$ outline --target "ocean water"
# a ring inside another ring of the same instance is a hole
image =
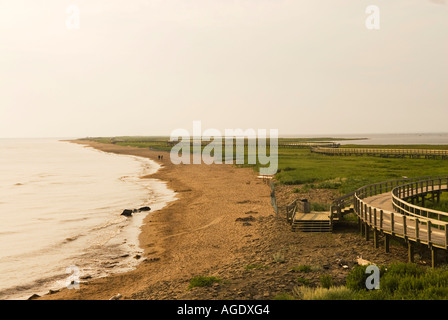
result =
[[[351,135],[341,136],[341,137],[350,139],[351,138],[367,138],[364,140],[354,140],[338,141],[338,143],[343,144],[375,145],[448,145],[448,133],[415,133],[413,134],[367,134]]]
[[[343,145],[347,144],[368,145],[448,145],[448,133],[411,133],[389,134],[362,134],[337,134],[315,135],[286,135],[281,137],[290,138],[325,138],[329,137],[334,138],[343,138],[349,140],[336,141],[335,142]],[[361,138],[364,140],[350,140],[351,139],[357,139]]]
[[[106,153],[69,142],[52,139],[0,139],[0,299],[25,299],[34,294],[45,294],[48,290],[65,287],[77,275],[80,279],[101,277],[113,273],[126,271],[135,267],[140,261],[134,257],[143,251],[138,244],[138,235],[145,216],[163,207],[166,203],[175,199],[175,195],[161,180],[139,178],[154,172],[160,167],[154,162],[144,158]],[[122,210],[138,208],[143,206],[150,206],[152,211],[135,213],[130,219],[121,215]]]

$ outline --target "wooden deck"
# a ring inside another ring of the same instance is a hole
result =
[[[296,213],[295,218],[294,216],[294,221],[325,221],[329,222],[330,220],[330,212],[312,212],[310,213]]]

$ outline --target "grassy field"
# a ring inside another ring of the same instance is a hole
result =
[[[306,149],[291,149],[281,148],[279,151],[279,171],[275,177],[281,184],[304,185],[313,188],[334,189],[338,189],[342,195],[368,184],[393,179],[399,179],[403,177],[411,177],[448,174],[448,161],[444,160],[420,159],[396,158],[387,158],[364,156],[330,156],[313,153]]]

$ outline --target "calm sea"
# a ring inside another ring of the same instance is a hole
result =
[[[317,138],[321,137],[324,138],[328,137],[335,138],[353,139],[366,138],[362,140],[356,140],[334,141],[341,144],[377,145],[448,145],[448,133],[407,133],[405,134],[338,134],[316,135],[285,135],[284,138]]]
[[[144,158],[106,153],[72,143],[50,139],[0,139],[0,299],[25,299],[35,293],[40,294],[66,286],[72,276],[77,275],[81,278],[101,277],[111,273],[122,272],[134,268],[138,261],[135,256],[143,251],[138,245],[139,230],[146,213],[136,213],[130,219],[120,215],[123,209],[150,206],[152,212],[161,208],[168,202],[175,199],[175,194],[161,181],[153,179],[139,179],[140,176],[155,172],[159,167],[155,162]]]
[[[448,133],[422,133],[420,134],[366,134],[340,136],[346,138],[366,138],[366,140],[345,141],[341,141],[338,143],[345,144],[376,145],[448,145]]]

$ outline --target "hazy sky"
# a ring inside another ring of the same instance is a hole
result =
[[[176,128],[192,129],[192,121],[201,120],[203,128],[279,129],[279,134],[313,134],[423,132],[448,132],[448,1],[432,0],[150,0],[0,0],[0,137],[69,137],[135,135],[168,135]],[[367,5],[377,5],[380,10],[380,30],[368,30],[365,25]],[[65,12],[71,4],[80,9],[80,29],[69,30],[65,24],[74,12]]]

